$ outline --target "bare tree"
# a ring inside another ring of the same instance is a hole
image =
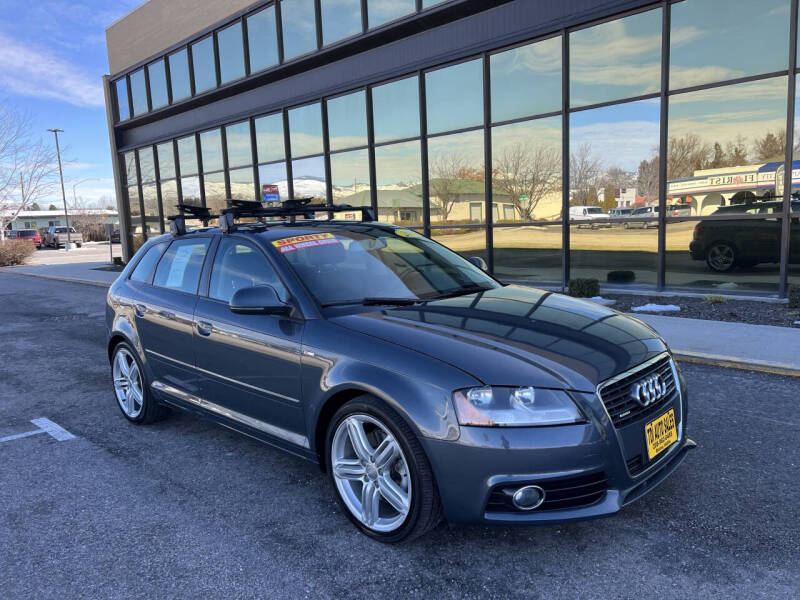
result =
[[[55,152],[40,139],[35,139],[31,133],[30,122],[25,116],[6,107],[0,106],[0,241],[4,240],[7,227],[18,217],[21,212],[52,191],[57,173]]]
[[[462,176],[467,168],[467,160],[456,152],[436,155],[431,162],[430,167],[431,178],[430,183],[431,193],[439,199],[442,219],[446,222],[454,205],[458,200],[463,188]]]
[[[591,144],[585,143],[579,147],[575,153],[571,153],[569,163],[570,188],[573,192],[573,201],[579,205],[586,205],[597,201],[597,186],[599,185],[602,168],[602,162],[593,155]]]
[[[533,147],[529,142],[518,142],[503,151],[494,161],[493,176],[493,186],[507,195],[514,206],[521,220],[534,220],[534,212],[538,204],[545,196],[561,188],[561,153],[557,148]]]
[[[785,138],[785,130],[780,130],[776,133],[770,132],[766,133],[763,138],[755,140],[754,145],[754,153],[758,161],[763,162],[780,161],[784,160]]]
[[[673,179],[692,176],[695,170],[706,168],[714,158],[714,150],[709,144],[705,143],[696,134],[687,134],[679,138],[671,137],[668,144],[667,169],[667,179]]]
[[[644,196],[648,202],[658,199],[659,189],[659,156],[657,155],[649,160],[642,160],[638,168],[638,172],[636,184],[637,194]]]

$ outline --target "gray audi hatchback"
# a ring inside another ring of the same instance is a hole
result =
[[[443,517],[452,522],[521,525],[561,522],[613,514],[653,489],[673,471],[695,445],[687,436],[687,398],[684,380],[664,341],[643,322],[593,303],[529,287],[502,284],[483,272],[481,258],[467,259],[412,230],[372,220],[367,209],[363,220],[313,220],[312,206],[243,211],[230,207],[220,217],[220,226],[186,229],[184,217],[173,218],[173,232],[147,240],[111,287],[107,299],[108,349],[115,397],[124,417],[134,424],[152,423],[172,407],[188,410],[320,465],[327,473],[344,514],[366,535],[386,543],[407,540],[431,530]]]

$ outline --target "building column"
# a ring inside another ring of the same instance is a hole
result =
[[[120,238],[122,246],[123,261],[127,263],[133,255],[130,234],[130,223],[127,196],[127,179],[121,156],[118,151],[114,127],[116,111],[115,91],[112,86],[109,76],[105,75],[103,79],[103,83],[106,108],[107,122],[112,159],[112,170],[113,174],[117,209],[119,218]]]

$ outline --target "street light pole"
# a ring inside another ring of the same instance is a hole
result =
[[[47,130],[54,133],[56,147],[62,193],[67,234],[67,243],[64,249],[68,251],[71,245],[70,227],[67,207],[63,174],[62,164],[60,156],[60,151],[58,137],[58,133],[64,131],[60,129],[55,128]]]

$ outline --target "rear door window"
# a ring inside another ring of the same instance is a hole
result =
[[[148,249],[134,269],[129,278],[134,281],[146,282],[150,281],[153,270],[166,245],[166,241],[155,245]]]
[[[210,242],[210,238],[194,238],[174,241],[167,250],[159,262],[155,274],[153,285],[196,295],[205,256]]]

